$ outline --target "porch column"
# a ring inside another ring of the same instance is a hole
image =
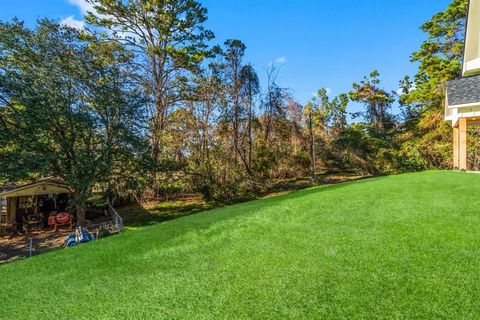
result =
[[[458,124],[454,127],[453,128],[453,168],[454,170],[458,170],[459,168],[459,129]]]
[[[459,156],[458,154],[459,160],[459,169],[462,170],[467,170],[467,118],[460,118],[459,121]]]
[[[7,203],[8,201],[7,207],[8,223],[11,223],[16,221],[16,204],[17,198],[12,197],[8,197],[10,198],[7,198]]]

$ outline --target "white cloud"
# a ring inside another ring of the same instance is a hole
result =
[[[72,16],[68,16],[68,17],[61,20],[60,23],[60,24],[72,27],[78,29],[83,29],[85,26],[85,22],[82,20],[78,20],[76,19]]]
[[[285,64],[287,61],[286,57],[282,56],[283,57],[280,57],[276,59],[275,58],[275,63],[280,64]]]
[[[83,15],[86,15],[88,11],[89,12],[95,13],[95,11],[93,5],[89,3],[85,0],[68,0],[68,2],[72,5],[77,6],[80,11]]]
[[[82,16],[85,16],[90,12],[99,17],[104,17],[103,15],[99,15],[95,9],[94,10],[94,5],[93,5],[86,0],[65,0],[71,5],[77,7],[77,8]],[[79,29],[85,28],[86,22],[83,20],[78,20],[73,17],[74,16],[69,16],[61,21],[62,24],[71,26],[72,27]]]
[[[69,4],[77,7],[83,16],[87,15],[88,12],[95,12],[93,5],[89,3],[85,0],[68,0]],[[59,22],[63,25],[65,25],[78,29],[84,29],[85,27],[85,21],[75,19],[73,15],[72,15],[65,18]]]

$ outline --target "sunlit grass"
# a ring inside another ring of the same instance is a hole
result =
[[[116,319],[240,319],[245,318],[268,319],[476,319],[480,313],[480,176],[451,172],[427,172],[378,178],[307,190],[212,210],[144,227],[96,242],[0,266],[0,319],[97,319],[101,318]]]

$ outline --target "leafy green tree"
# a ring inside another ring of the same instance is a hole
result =
[[[333,135],[338,135],[344,130],[347,125],[347,107],[349,99],[347,94],[342,93],[331,101],[329,109],[329,118],[332,130]]]
[[[146,94],[153,103],[153,107],[150,124],[151,153],[154,164],[158,164],[162,151],[162,134],[168,122],[168,115],[172,108],[185,98],[185,93],[190,85],[190,74],[199,72],[200,65],[210,52],[207,48],[207,42],[213,38],[213,33],[205,29],[203,25],[207,18],[207,11],[199,2],[192,0],[135,0],[123,1],[101,0],[87,0],[93,7],[96,12],[90,12],[86,20],[93,25],[108,30],[104,35],[109,39],[125,44],[135,55],[134,63],[138,71],[137,79],[139,84],[146,89]]]
[[[143,103],[137,90],[131,87],[126,73],[129,73],[130,57],[121,47],[112,42],[101,42],[89,37],[72,28],[61,26],[49,20],[40,20],[35,30],[26,29],[21,22],[0,23],[0,144],[6,146],[1,150],[0,167],[8,169],[1,172],[8,178],[15,179],[49,175],[60,176],[74,188],[73,206],[76,208],[79,226],[85,224],[85,203],[98,183],[107,185],[115,183],[114,178],[120,176],[128,160],[135,157],[141,142],[141,129],[138,125],[139,111]]]
[[[413,104],[411,103],[407,103],[404,98],[412,92],[415,88],[415,83],[411,80],[409,76],[405,76],[400,82],[399,94],[400,96],[399,102],[404,122],[405,127],[412,130],[412,125],[415,125],[420,115],[421,107],[418,103]]]
[[[407,121],[407,131],[398,138],[402,142],[401,157],[406,163],[407,168],[413,169],[428,168],[447,168],[451,166],[451,130],[448,124],[443,119],[443,110],[445,94],[445,85],[447,81],[455,79],[461,76],[461,69],[463,57],[466,18],[468,5],[468,0],[453,0],[446,10],[436,14],[428,21],[421,26],[421,30],[425,32],[428,37],[422,44],[419,50],[412,55],[412,61],[419,63],[419,68],[415,78],[414,85],[405,82],[403,88],[407,89],[400,98],[402,106],[410,116],[410,121]]]
[[[364,116],[371,126],[376,134],[380,135],[384,135],[386,131],[388,123],[391,122],[391,117],[388,111],[394,101],[393,95],[379,87],[380,83],[379,72],[375,70],[368,77],[364,77],[360,84],[354,83],[353,85],[353,89],[349,94],[350,99],[356,102],[363,103],[366,107],[366,111],[364,112]]]
[[[348,95],[344,94],[331,98],[329,97],[327,89],[321,87],[317,93],[307,104],[305,110],[307,117],[307,126],[309,130],[310,142],[310,148],[312,167],[316,160],[321,160],[324,164],[324,169],[337,169],[341,166],[338,155],[339,151],[334,144],[335,139],[347,128],[346,111],[347,105],[349,101]]]
[[[419,70],[415,77],[415,88],[401,98],[404,103],[418,103],[422,105],[424,109],[437,109],[442,108],[445,91],[445,82],[460,77],[463,56],[465,32],[465,27],[468,5],[468,0],[453,0],[446,10],[436,14],[419,28],[429,36],[422,44],[419,50],[413,54],[411,58],[412,62],[419,62]]]

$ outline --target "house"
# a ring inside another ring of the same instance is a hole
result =
[[[467,130],[468,126],[476,126],[480,125],[480,0],[470,0],[469,4],[466,28],[465,46],[463,66],[462,78],[448,82],[446,91],[445,116],[445,121],[451,121],[453,130],[453,168],[460,170],[468,170],[467,157]]]
[[[24,218],[29,215],[37,215],[46,221],[51,212],[65,212],[72,189],[62,180],[57,178],[44,178],[31,183],[18,186],[11,185],[3,187],[0,196],[0,236],[5,235],[7,228],[16,223],[21,223]]]

